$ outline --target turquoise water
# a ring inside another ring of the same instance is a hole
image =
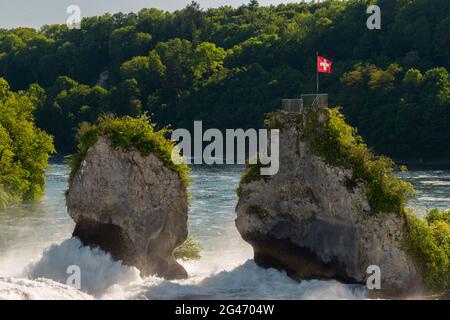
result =
[[[332,298],[353,299],[364,297],[363,289],[356,286],[344,285],[334,281],[304,281],[300,284],[290,279],[281,271],[263,269],[255,265],[252,259],[252,248],[242,240],[234,225],[235,215],[234,211],[237,200],[235,189],[238,185],[242,166],[195,166],[191,174],[193,182],[189,190],[190,197],[189,224],[190,232],[202,247],[202,259],[195,262],[183,262],[190,275],[189,280],[177,281],[167,281],[153,277],[141,279],[132,268],[117,265],[105,258],[98,258],[96,253],[80,251],[79,244],[70,239],[74,224],[66,212],[64,193],[67,188],[68,166],[60,159],[53,159],[47,173],[47,187],[45,195],[39,203],[14,207],[0,213],[0,277],[27,278],[31,279],[41,277],[59,281],[61,272],[70,260],[92,269],[89,274],[91,280],[85,291],[97,298],[116,298],[121,299],[154,298],[166,299],[183,298],[273,298],[296,299],[328,299]],[[413,171],[400,175],[413,183],[418,192],[418,197],[410,204],[422,211],[436,207],[443,208],[450,208],[450,171],[440,170]],[[103,279],[101,285],[93,280],[101,269]],[[45,294],[41,295],[40,291],[35,298],[46,298]],[[38,264],[33,266],[34,270],[30,273],[30,266],[33,262]],[[50,250],[44,252],[51,244],[55,244]]]

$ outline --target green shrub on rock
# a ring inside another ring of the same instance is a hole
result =
[[[201,251],[200,245],[190,236],[188,236],[184,243],[175,249],[174,255],[176,259],[191,260],[199,260],[201,257],[200,251]]]
[[[259,155],[256,155],[256,163],[250,163],[247,161],[246,165],[246,169],[242,172],[241,177],[241,183],[246,184],[250,183],[250,182],[258,180],[264,177],[260,176],[261,168],[263,168],[262,164],[259,160]]]
[[[428,213],[425,220],[418,217],[412,212],[407,213],[408,231],[406,246],[408,251],[415,261],[424,278],[426,284],[433,292],[445,292],[450,290],[450,223],[449,219],[450,215],[450,211],[441,211],[434,209]]]
[[[445,211],[443,210],[434,209],[430,211],[429,211],[426,217],[427,222],[430,224],[431,224],[436,221],[443,221],[448,223],[449,225],[450,223],[450,210]]]
[[[414,260],[416,265],[422,276],[428,289],[433,292],[445,292],[450,290],[450,211],[431,210],[424,220],[420,218],[411,210],[406,209],[407,201],[416,193],[411,184],[393,175],[395,164],[391,159],[383,156],[375,156],[368,148],[361,137],[357,134],[356,130],[347,124],[344,117],[338,108],[323,108],[316,112],[311,110],[306,113],[303,129],[306,136],[310,139],[312,151],[331,165],[351,169],[353,173],[352,178],[345,183],[350,190],[357,180],[364,183],[366,195],[372,210],[376,213],[395,213],[403,215],[407,224],[407,233],[405,237],[405,246],[408,253]]]
[[[441,293],[450,290],[450,211],[431,210],[423,220],[406,207],[408,200],[416,193],[411,184],[394,175],[395,163],[387,157],[374,155],[357,133],[356,129],[347,124],[344,117],[338,108],[321,108],[317,110],[308,109],[295,118],[285,115],[282,110],[268,115],[270,121],[266,121],[266,125],[270,126],[275,123],[277,127],[295,126],[298,131],[298,143],[302,141],[308,144],[312,153],[320,158],[332,167],[338,167],[351,170],[352,174],[344,183],[349,192],[353,192],[355,187],[359,183],[363,183],[365,193],[371,208],[372,214],[382,214],[393,213],[401,217],[406,224],[405,233],[403,234],[404,250],[413,260],[427,289],[434,293]],[[248,165],[241,178],[241,183],[238,193],[242,191],[242,185],[262,178],[259,174],[260,164]],[[253,215],[264,213],[265,209],[255,205],[247,207],[245,213]],[[263,219],[265,215],[261,215],[259,219]]]
[[[345,184],[350,188],[358,179],[364,182],[367,197],[373,212],[386,212],[403,213],[407,202],[415,192],[411,184],[393,175],[395,164],[391,159],[383,156],[376,156],[372,153],[354,128],[347,124],[343,115],[338,108],[322,108],[318,111],[309,110],[306,114],[303,130],[305,135],[310,138],[313,153],[323,158],[328,164],[345,168],[352,169],[353,175],[350,181]]]
[[[174,142],[165,137],[171,131],[167,129],[155,130],[155,124],[151,123],[149,117],[145,114],[135,118],[128,116],[120,117],[116,117],[112,115],[108,115],[100,117],[97,124],[91,125],[82,122],[77,132],[78,146],[78,152],[71,156],[71,169],[70,180],[71,182],[79,168],[89,148],[95,144],[99,136],[104,136],[110,139],[113,147],[128,150],[134,148],[138,150],[142,156],[147,156],[151,153],[155,154],[166,167],[178,173],[179,176],[185,186],[189,185],[189,176],[190,168],[184,163],[177,164],[172,161],[172,152],[175,146]]]
[[[411,184],[393,175],[395,165],[393,161],[387,157],[374,155],[354,129],[346,123],[344,117],[338,108],[323,108],[316,112],[310,110],[305,117],[304,132],[310,139],[313,153],[321,157],[330,165],[352,169],[353,175],[350,181],[346,182],[346,187],[351,188],[357,180],[363,181],[367,197],[372,210],[377,213],[395,213],[403,215],[407,224],[407,233],[405,237],[405,246],[408,254],[413,258],[429,290],[433,292],[447,292],[450,288],[450,211],[431,210],[424,220],[416,216],[413,211],[406,209],[407,201],[416,193]]]

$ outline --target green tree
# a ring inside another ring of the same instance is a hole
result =
[[[158,54],[154,51],[151,51],[148,56],[137,56],[123,63],[120,68],[121,73],[124,78],[131,79],[133,78],[137,80],[140,86],[143,95],[146,96],[153,92],[161,87],[161,84],[165,74],[166,68],[163,64]]]
[[[146,33],[140,32],[136,32],[134,26],[127,26],[120,28],[113,31],[110,37],[109,51],[112,60],[117,63],[121,63],[129,59],[134,56],[144,53],[149,50],[152,37],[151,35]]]
[[[44,132],[36,128],[32,114],[35,108],[34,101],[39,101],[39,97],[34,95],[37,93],[36,86],[27,92],[12,92],[7,82],[2,78],[0,78],[0,195],[0,209],[12,204],[23,201],[36,200],[42,195],[45,187],[45,180],[44,171],[47,166],[49,154],[55,151],[52,142],[52,138]]]

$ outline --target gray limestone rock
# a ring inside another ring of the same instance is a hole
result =
[[[188,202],[187,191],[177,173],[169,169],[153,154],[143,157],[138,150],[127,151],[111,147],[110,141],[104,137],[99,137],[97,143],[89,149],[70,186],[67,196],[67,208],[76,225],[73,235],[80,238],[84,245],[97,246],[110,253],[115,260],[122,260],[124,264],[137,267],[143,275],[157,275],[168,279],[187,278],[187,271],[174,259],[173,250],[183,243],[188,234],[187,225]]]

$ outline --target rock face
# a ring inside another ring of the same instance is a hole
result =
[[[165,167],[154,154],[144,157],[136,150],[128,151],[112,148],[108,139],[104,137],[99,137],[97,143],[89,149],[83,162],[72,182],[67,197],[68,214],[77,222],[73,235],[80,238],[84,245],[97,246],[110,253],[115,260],[122,260],[126,265],[135,266],[140,270],[142,275],[157,275],[168,279],[187,278],[187,273],[183,267],[177,263],[173,255],[174,249],[183,243],[187,236],[187,220],[188,204],[187,193],[177,173]]]
[[[301,116],[279,111],[277,115],[280,131],[280,170],[276,175],[240,185],[240,197],[236,210],[237,214],[236,225],[243,238],[253,246],[255,262],[264,267],[274,267],[285,270],[290,276],[300,279],[314,278],[337,279],[344,282],[365,284],[368,277],[367,268],[372,265],[379,266],[381,271],[381,293],[388,296],[398,296],[412,293],[422,288],[422,281],[412,261],[402,248],[402,240],[406,230],[406,220],[398,214],[377,214],[371,211],[362,181],[350,192],[345,185],[345,181],[352,176],[351,170],[330,166],[312,153],[310,145],[299,124]]]

